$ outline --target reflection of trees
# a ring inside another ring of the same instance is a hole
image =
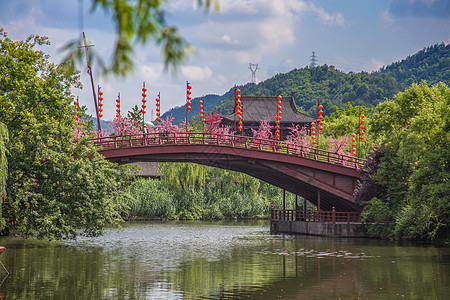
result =
[[[170,296],[178,295],[184,299],[217,298],[248,298],[275,299],[279,296],[290,299],[341,298],[384,299],[404,296],[408,298],[428,298],[438,299],[450,293],[448,258],[450,250],[445,248],[406,246],[384,241],[321,238],[300,236],[262,236],[236,238],[219,249],[210,249],[212,254],[199,246],[185,245],[189,250],[181,253],[184,257],[177,257],[175,261],[183,260],[180,264],[173,263],[172,257],[180,254],[180,240],[169,245],[154,247],[170,247],[163,255],[139,251],[126,251],[132,246],[126,243],[108,248],[96,247],[77,247],[58,243],[25,241],[17,243],[7,242],[7,251],[1,257],[11,274],[0,287],[0,291],[8,298],[27,299],[63,299],[71,297],[75,299],[153,299],[156,294],[160,299],[162,294]]]
[[[7,298],[11,297],[17,299],[66,299],[70,298],[77,299],[130,298],[144,298],[142,292],[146,290],[153,285],[157,278],[157,273],[142,270],[137,257],[131,264],[120,259],[120,254],[113,251],[105,252],[102,247],[78,248],[50,242],[32,242],[26,241],[7,245],[8,257],[6,267],[10,270],[11,274],[5,281],[0,289]]]
[[[275,299],[279,295],[316,295],[325,285],[327,291],[334,290],[348,290],[350,295],[361,294],[361,287],[357,287],[355,258],[353,263],[344,262],[347,258],[339,258],[335,256],[347,256],[351,254],[342,252],[335,248],[333,240],[310,238],[305,239],[297,238],[282,238],[263,243],[261,245],[243,249],[236,249],[231,251],[230,256],[217,261],[209,261],[203,258],[186,261],[181,267],[166,274],[168,280],[174,284],[174,289],[184,291],[185,299],[190,299],[199,297],[218,298],[243,298],[252,297],[267,299]]]
[[[271,240],[261,246],[233,250],[228,257],[213,262],[203,258],[185,261],[183,265],[162,275],[171,283],[174,290],[183,291],[184,299],[190,299],[202,297],[215,299],[220,298],[244,298],[275,299],[279,296],[302,299],[311,299],[323,296],[324,297],[348,299],[355,298],[387,297],[400,295],[413,296],[430,295],[436,299],[450,291],[448,266],[441,265],[437,270],[434,263],[438,250],[434,248],[417,249],[417,247],[392,247],[391,242],[384,247],[380,247],[380,241],[369,241],[364,246],[365,240],[338,240],[308,237],[295,237]],[[390,260],[391,254],[396,263]]]
[[[392,296],[403,295],[407,298],[414,297],[418,299],[442,299],[446,295],[450,295],[450,269],[448,264],[450,255],[449,248],[437,248],[430,246],[422,246],[402,244],[396,244],[395,246],[390,242],[378,242],[367,250],[367,254],[375,257],[366,261],[364,265],[363,273],[365,277],[361,281],[367,294],[378,295],[387,295]]]

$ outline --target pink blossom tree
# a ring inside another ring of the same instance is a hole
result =
[[[187,131],[185,132],[190,132],[192,129],[193,128],[189,122],[188,121],[186,125],[186,120],[183,120],[180,124],[179,126],[180,130]]]
[[[74,125],[74,134],[72,138],[72,139],[74,142],[78,142],[83,136],[86,136],[86,128],[87,122],[84,120],[80,118],[77,120],[75,120]]]
[[[338,161],[344,164],[350,159],[351,155],[351,154],[348,150],[349,146],[348,145],[349,136],[343,136],[338,138],[330,137],[328,141],[328,142],[331,147],[329,151],[336,154],[337,156]]]
[[[331,147],[330,152],[341,155],[351,155],[348,151],[348,136],[341,136],[343,137],[333,138],[335,137],[330,137],[328,141]]]
[[[221,119],[222,121],[221,114],[217,114],[214,110],[213,114],[210,114],[206,115],[208,125],[207,128],[207,132],[211,133],[212,134],[216,134],[220,127]]]
[[[270,124],[268,119],[261,121],[258,130],[252,129],[251,128],[253,136],[253,137],[263,140],[268,140],[273,138],[272,130],[272,126]],[[267,143],[267,141],[264,142]]]
[[[296,124],[291,127],[287,128],[291,131],[290,132],[286,137],[285,143],[296,148],[295,153],[299,154],[303,153],[307,154],[310,152],[311,142],[310,137],[307,133],[307,129],[306,126],[300,127],[300,125]]]
[[[216,137],[220,137],[224,139],[224,140],[228,140],[231,138],[230,136],[235,134],[235,132],[231,130],[231,126],[221,126],[220,124],[222,119],[221,115],[215,112],[212,113],[214,114],[210,114],[206,115],[207,122],[208,126],[207,125],[206,131],[210,133],[212,136]]]
[[[179,133],[182,129],[176,125],[173,124],[174,117],[172,116],[167,116],[166,119],[162,119],[160,124],[155,127],[155,132],[159,133],[172,134],[175,136],[178,132]]]
[[[141,134],[143,130],[142,123],[129,117],[116,116],[114,119],[111,127],[114,132],[114,134],[118,136],[132,134],[130,135],[134,135]]]

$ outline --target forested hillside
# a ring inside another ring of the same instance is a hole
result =
[[[409,87],[413,82],[418,84],[424,79],[430,86],[438,83],[442,81],[447,84],[450,82],[450,45],[442,43],[425,48],[412,56],[409,56],[405,59],[394,63],[386,67],[381,68],[378,72],[380,74],[385,74],[394,77],[398,82],[402,83],[405,87]]]
[[[312,115],[316,115],[316,104],[319,99],[324,106],[324,114],[328,115],[333,112],[335,106],[343,108],[349,102],[355,106],[375,107],[378,103],[383,102],[386,98],[390,99],[399,92],[403,91],[413,83],[419,83],[425,79],[430,86],[441,81],[447,84],[450,82],[450,46],[442,43],[424,49],[415,54],[372,73],[363,72],[357,73],[345,73],[332,66],[325,65],[316,67],[307,67],[293,70],[287,73],[279,74],[256,85],[248,84],[242,87],[243,95],[275,96],[279,90],[283,96],[289,96],[294,92],[298,109]],[[214,110],[223,114],[230,114],[234,106],[233,88],[222,96],[214,95],[205,96],[205,112]],[[175,117],[174,123],[178,124],[185,119],[185,106],[172,109],[162,116],[171,115]],[[192,105],[192,109],[189,115],[191,119],[199,113],[198,105]],[[198,99],[194,99],[193,103],[198,103]]]
[[[326,115],[333,112],[335,106],[342,107],[349,102],[353,105],[361,105],[369,107],[375,106],[387,98],[391,98],[400,91],[404,91],[404,87],[393,78],[384,74],[371,74],[364,72],[347,74],[336,69],[332,66],[323,65],[316,67],[308,67],[300,69],[296,69],[284,74],[279,74],[258,84],[250,87],[243,91],[243,95],[268,96],[275,96],[278,90],[282,96],[289,96],[294,92],[297,106],[300,110],[314,116],[317,112],[317,101],[324,105],[324,112]],[[217,109],[226,114],[231,113],[233,99],[227,99]]]

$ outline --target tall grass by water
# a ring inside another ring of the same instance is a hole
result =
[[[236,172],[189,164],[178,164],[168,163],[162,167],[163,175],[161,180],[137,178],[129,187],[128,191],[131,197],[125,200],[130,209],[123,216],[127,219],[166,219],[199,220],[242,219],[269,218],[271,204],[275,207],[282,207],[283,190],[265,183],[247,175]],[[286,192],[286,208],[291,209],[295,208],[295,195]],[[191,175],[188,179],[181,174],[188,171]],[[298,203],[303,203],[300,197]],[[195,176],[200,179],[196,181]]]

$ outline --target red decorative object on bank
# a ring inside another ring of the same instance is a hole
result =
[[[0,246],[0,256],[6,249],[6,247],[2,246]],[[9,276],[9,272],[0,260],[0,263],[4,269],[7,273]]]

